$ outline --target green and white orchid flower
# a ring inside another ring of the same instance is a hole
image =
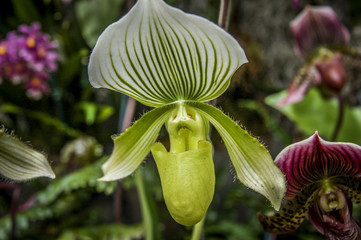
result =
[[[227,148],[239,180],[248,187],[262,194],[269,199],[274,208],[279,209],[285,190],[284,176],[274,163],[266,148],[221,111],[205,102],[218,97],[227,89],[233,74],[247,59],[243,50],[237,41],[229,34],[213,23],[201,17],[183,12],[166,4],[161,0],[139,0],[129,13],[118,21],[112,24],[101,34],[91,55],[89,66],[89,75],[92,86],[97,88],[102,87],[121,92],[144,104],[155,108],[144,115],[128,129],[114,140],[115,147],[109,159],[102,167],[104,175],[100,180],[109,181],[120,179],[132,174],[151,150],[156,162],[160,177],[166,204],[173,218],[182,225],[194,225],[203,218],[212,200],[214,193],[215,176],[212,158],[212,145],[207,140],[210,122],[220,134]],[[170,148],[169,153],[161,143],[154,144],[164,123],[170,135]]]

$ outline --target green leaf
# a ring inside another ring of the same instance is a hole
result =
[[[96,188],[99,192],[103,191],[107,194],[112,193],[115,189],[115,184],[96,181],[100,177],[102,173],[100,167],[104,162],[106,158],[104,157],[93,164],[78,170],[58,179],[51,184],[44,190],[37,194],[37,202],[41,204],[48,204],[57,199],[61,193],[69,193],[78,189],[88,187],[88,186]]]
[[[23,180],[27,180],[39,177],[48,177],[54,179],[55,175],[52,170],[45,156],[39,152],[31,148],[13,136],[5,133],[3,129],[0,129],[0,174],[1,174],[8,178],[21,181]]]
[[[84,102],[86,101],[78,103],[76,107],[81,109],[83,111],[85,119],[85,123],[88,125],[92,125],[96,122],[101,122],[105,120],[114,114],[114,108],[110,106],[95,104],[91,102]]]
[[[271,156],[264,146],[256,139],[252,137],[235,122],[221,111],[214,107],[205,103],[191,102],[187,102],[188,105],[194,108],[207,119],[208,119],[217,130],[224,142],[226,146],[239,180],[248,187],[263,195],[268,198],[275,209],[279,209],[283,197],[286,190],[285,179],[281,171],[275,165]]]
[[[315,89],[311,89],[306,96],[301,102],[280,107],[277,106],[277,103],[286,96],[286,90],[269,96],[264,100],[267,104],[275,108],[287,116],[290,120],[294,121],[298,128],[307,135],[311,135],[316,131],[326,139],[330,139],[333,131],[336,125],[338,110],[337,101],[334,99],[327,99],[323,98],[320,92]],[[344,113],[344,119],[337,138],[337,141],[348,142],[353,142],[361,145],[361,140],[360,136],[361,130],[361,107],[351,107],[345,106]]]
[[[34,1],[30,0],[12,0],[12,2],[14,9],[16,15],[19,21],[23,23],[29,24],[40,19],[39,16],[40,16],[35,5],[34,6]]]
[[[140,239],[144,234],[144,230],[142,225],[127,225],[121,224],[115,223],[117,224],[100,225],[94,226],[90,226],[67,230],[63,233],[60,236],[57,240],[80,240],[97,239],[101,240],[112,239],[120,239],[125,240]]]
[[[23,114],[28,117],[38,120],[42,124],[43,124],[54,127],[55,129],[72,137],[79,137],[84,135],[83,133],[79,131],[68,126],[68,125],[56,118],[51,116],[44,112],[31,110],[17,106],[10,103],[5,103],[1,105],[1,110],[6,113],[17,114]]]
[[[90,1],[86,0],[79,0],[74,3],[75,5],[75,13],[80,26],[82,35],[87,43],[89,47],[93,48],[95,44],[97,39],[104,29],[110,24],[119,18],[119,11],[124,0],[94,0]]]
[[[123,178],[134,172],[147,155],[159,134],[161,128],[172,112],[175,108],[175,104],[171,104],[162,107],[156,108],[143,115],[139,120],[135,122],[133,126],[129,128],[119,136],[114,138],[114,149],[109,159],[102,167],[104,175],[99,181],[111,181]]]
[[[99,38],[90,58],[89,67],[89,79],[93,87],[103,87],[118,91],[132,97],[145,105],[154,106],[159,106],[181,100],[207,101],[216,98],[226,90],[233,74],[247,60],[243,50],[233,37],[218,26],[208,20],[191,14],[187,14],[175,8],[168,6],[163,0],[139,0],[126,16],[108,27]]]

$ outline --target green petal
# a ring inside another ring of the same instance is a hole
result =
[[[206,101],[216,98],[226,90],[233,74],[247,60],[243,50],[235,39],[229,34],[215,24],[203,18],[191,14],[187,14],[178,9],[168,6],[163,0],[139,0],[126,16],[108,27],[99,38],[90,58],[89,69],[89,78],[93,87],[103,87],[124,93],[149,106],[159,106],[179,100],[189,100]]]
[[[39,177],[48,177],[54,179],[55,175],[52,170],[45,156],[39,152],[31,148],[14,137],[5,133],[1,128],[0,130],[0,173],[6,177],[15,180],[19,180],[19,181],[31,179]]]
[[[215,185],[215,175],[214,166],[212,158],[212,146],[210,142],[204,141],[199,141],[198,145],[198,149],[186,151],[179,153],[169,153],[161,143],[156,143],[151,149],[154,158],[156,162],[161,181],[164,198],[168,209],[174,220],[183,225],[187,226],[191,226],[197,223],[203,219],[213,198]]]
[[[286,204],[282,208],[282,209],[273,216],[265,216],[259,213],[258,212],[257,216],[265,231],[267,232],[280,234],[285,233],[289,233],[295,231],[303,221],[307,214],[309,210],[313,205],[318,192],[319,191],[315,191],[319,186],[315,184],[305,189],[297,195],[291,200],[287,200]]]
[[[122,134],[114,139],[114,148],[109,160],[101,167],[105,175],[99,181],[111,181],[123,178],[134,172],[149,152],[151,147],[155,142],[161,128],[165,122],[169,117],[170,114],[175,107],[174,103],[162,107],[156,108],[145,114]]]
[[[223,112],[212,106],[204,103],[192,102],[187,102],[188,105],[197,109],[204,117],[208,119],[217,130],[221,136],[226,146],[239,180],[248,187],[260,193],[270,200],[272,205],[275,209],[279,209],[283,197],[286,190],[285,180],[284,176],[274,163],[269,153],[262,144],[252,137],[236,123],[224,114]]]

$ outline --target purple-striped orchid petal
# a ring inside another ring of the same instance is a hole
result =
[[[312,183],[325,181],[333,177],[346,176],[350,176],[358,178],[361,176],[361,147],[352,143],[329,142],[322,139],[317,132],[309,138],[300,142],[291,145],[284,149],[277,157],[275,161],[278,166],[286,176],[288,184],[286,195],[286,199],[292,199],[306,187],[312,184]]]
[[[333,10],[333,9],[327,6],[314,7],[312,6],[308,6],[290,23],[290,27],[294,36],[294,44],[295,52],[302,57],[304,57],[317,48],[324,45],[343,45],[348,43],[350,39],[350,35],[346,27],[342,24]]]

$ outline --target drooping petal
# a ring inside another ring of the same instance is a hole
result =
[[[290,24],[290,26],[294,36],[294,45],[296,53],[303,57],[304,57],[311,52],[317,48],[324,45],[343,45],[348,43],[350,39],[350,35],[346,27],[341,23],[333,9],[327,6],[321,6],[317,7],[311,6],[307,6]]]
[[[291,145],[285,148],[276,158],[275,162],[285,174],[288,184],[286,198],[291,199],[299,193],[305,187],[315,182],[334,177],[341,176],[352,176],[357,178],[361,176],[361,147],[352,143],[329,142],[322,139],[317,132],[309,138],[300,142]]]
[[[175,107],[174,103],[162,107],[156,108],[145,114],[122,134],[114,139],[114,148],[109,160],[101,167],[105,175],[99,181],[111,181],[123,178],[134,172],[149,152],[151,147],[155,142],[161,128]]]
[[[272,216],[266,216],[259,213],[258,212],[257,216],[265,231],[267,232],[280,234],[283,233],[289,233],[295,231],[303,221],[307,214],[309,210],[313,205],[314,201],[317,196],[316,188],[319,186],[313,185],[305,189],[297,195],[294,199],[285,201],[286,203],[279,212]]]
[[[39,177],[48,177],[54,179],[55,175],[50,166],[45,156],[39,152],[31,148],[14,137],[6,133],[0,128],[0,174],[4,175],[4,176],[13,180],[18,180],[20,181],[27,180]]]
[[[206,101],[216,98],[225,91],[235,70],[247,61],[244,51],[233,37],[215,24],[203,18],[191,14],[187,14],[175,8],[169,6],[161,0],[139,0],[126,16],[108,27],[99,38],[90,58],[89,69],[89,78],[93,87],[103,87],[122,92],[149,106],[159,106],[179,100],[189,100]]]
[[[306,65],[300,69],[298,73],[294,78],[291,85],[290,86],[287,93],[287,96],[278,103],[278,107],[281,107],[288,104],[293,104],[299,102],[303,100],[310,87],[314,86],[320,83],[321,81],[321,77],[319,72],[316,68],[315,66],[310,65]]]
[[[223,112],[212,106],[204,103],[194,102],[186,102],[198,111],[207,119],[208,119],[217,130],[222,138],[226,146],[238,178],[243,184],[268,198],[275,209],[279,209],[284,193],[286,189],[284,176],[274,163],[269,153],[263,145],[256,139],[252,137],[236,123],[226,116]]]

